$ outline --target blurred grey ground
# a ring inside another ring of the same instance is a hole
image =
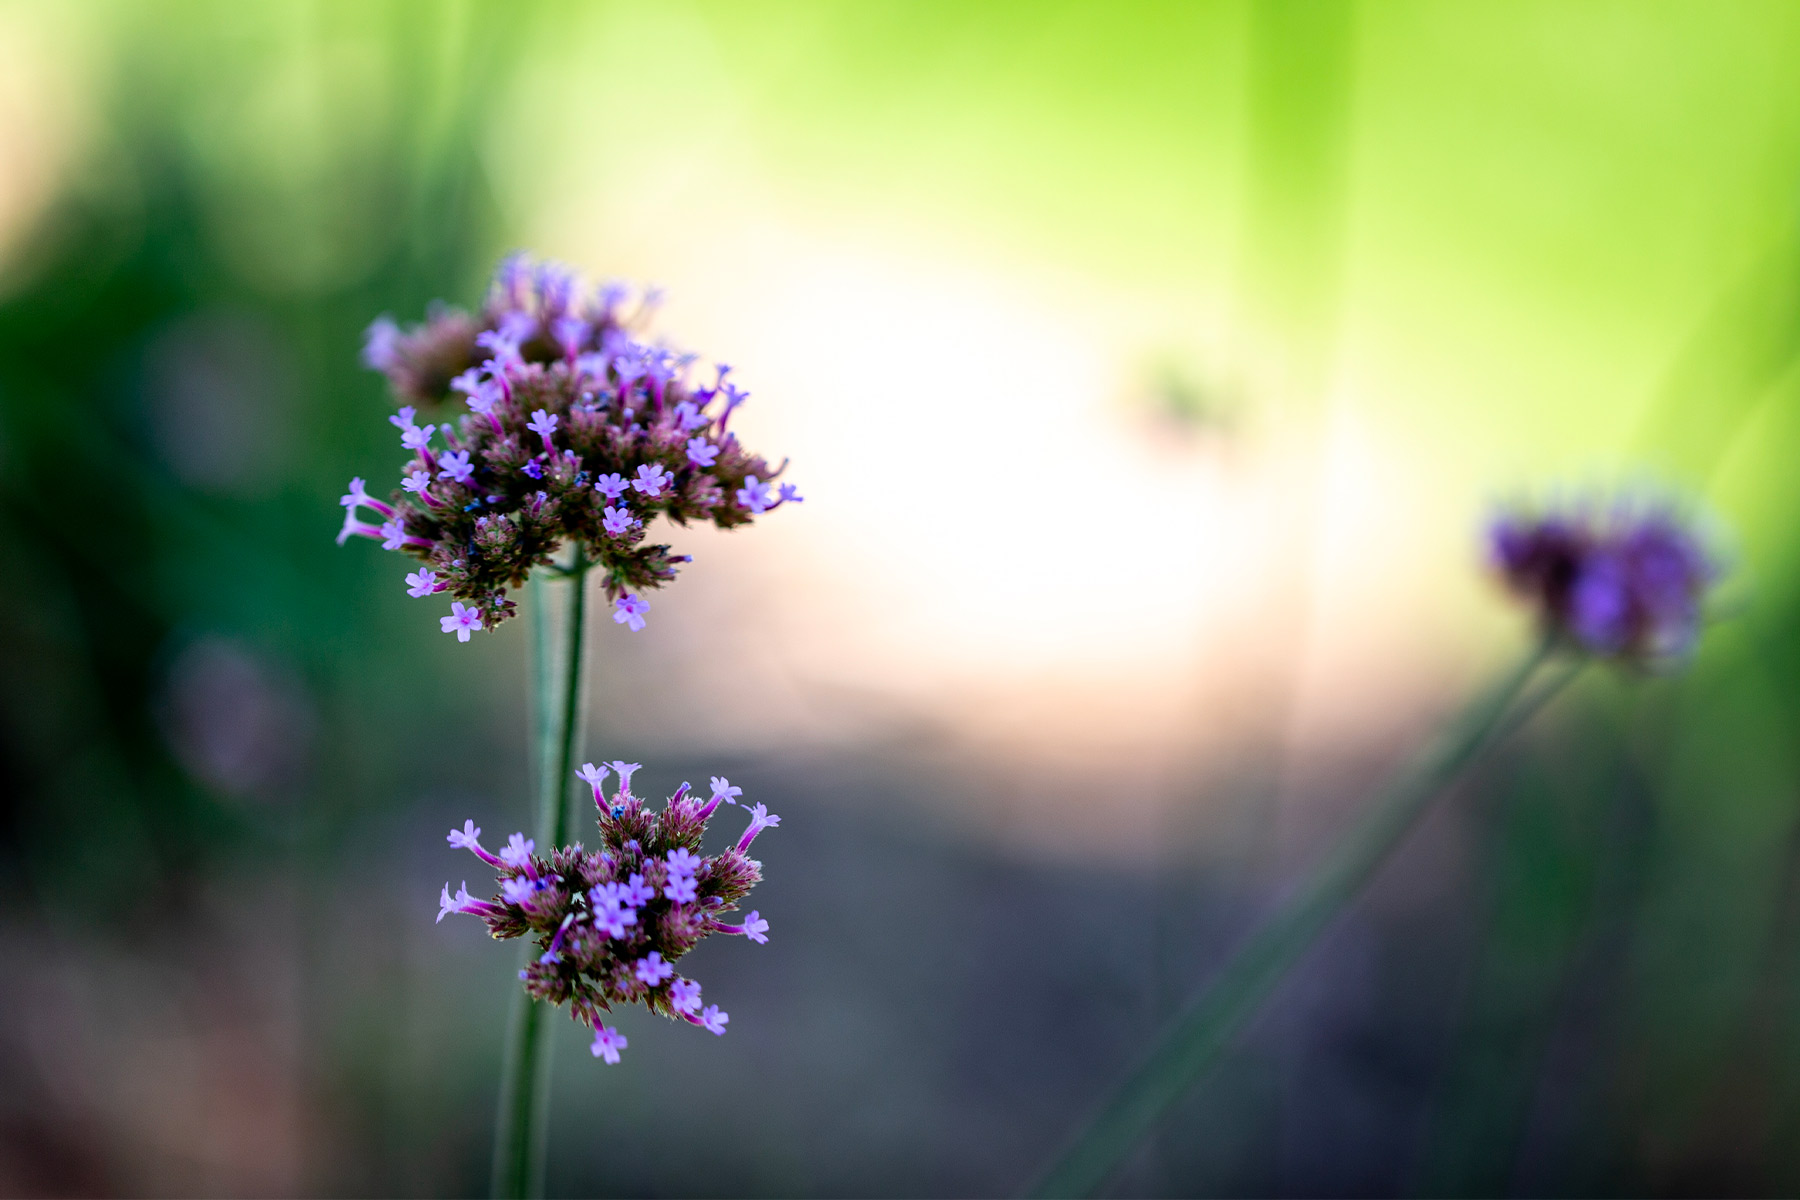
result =
[[[754,901],[774,926],[769,946],[708,943],[692,969],[734,1019],[723,1039],[629,1012],[619,1020],[632,1045],[617,1068],[591,1060],[579,1029],[558,1020],[551,1194],[979,1195],[1015,1192],[1271,899],[1210,886],[1217,873],[1175,860],[1159,870],[1021,859],[963,835],[941,806],[994,804],[929,746],[913,744],[838,755],[714,764],[784,815],[781,828],[758,843],[769,875]],[[219,874],[129,934],[12,925],[1,1018],[6,1190],[23,1193],[473,1194],[483,1187],[500,1042],[517,947],[492,943],[473,920],[432,922],[435,888],[479,865],[442,845],[442,831],[469,814],[490,830],[512,827],[476,792],[424,783],[419,803],[368,825],[330,860]],[[1456,844],[1494,815],[1494,785],[1515,771],[1498,761],[1436,813],[1284,989],[1242,1044],[1115,1183],[1118,1194],[1394,1194],[1427,1187],[1445,1145],[1443,1098],[1454,1091],[1454,1025],[1471,1020],[1481,912],[1493,902],[1494,876]],[[1583,1100],[1621,1032],[1602,928],[1540,1031],[1518,1013],[1491,1016],[1489,1054],[1513,1054],[1533,1094],[1511,1098],[1514,1144],[1474,1177],[1533,1194],[1599,1178]],[[666,788],[684,769],[651,760],[639,783]],[[1630,1176],[1661,1191],[1682,1181]]]

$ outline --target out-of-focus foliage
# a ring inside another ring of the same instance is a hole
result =
[[[14,255],[12,286],[0,310],[0,396],[4,403],[5,570],[20,598],[7,640],[9,815],[17,872],[41,900],[117,913],[141,910],[163,884],[205,877],[216,854],[341,818],[323,778],[351,766],[359,736],[378,744],[429,717],[396,694],[337,697],[338,688],[395,687],[344,669],[388,634],[368,583],[369,567],[316,537],[321,496],[342,472],[346,445],[378,440],[366,417],[381,393],[350,354],[369,312],[467,286],[485,267],[487,203],[467,146],[444,134],[427,150],[433,123],[468,121],[468,112],[443,114],[401,16],[314,15],[311,41],[287,38],[277,22],[221,5],[174,37],[149,10],[113,10],[122,57],[95,102],[107,124],[90,158]],[[365,705],[380,705],[387,732],[354,733]],[[452,46],[472,83],[493,59]]]

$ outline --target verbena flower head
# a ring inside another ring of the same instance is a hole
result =
[[[1690,522],[1667,502],[1642,501],[1607,504],[1573,504],[1561,510],[1513,510],[1493,518],[1487,532],[1489,560],[1511,591],[1533,606],[1548,633],[1589,654],[1655,666],[1684,658],[1696,643],[1705,596],[1720,575],[1720,566]]]
[[[589,289],[570,269],[520,255],[501,264],[479,315],[439,307],[424,324],[403,329],[384,316],[369,328],[363,361],[387,375],[396,397],[407,402],[391,420],[411,457],[400,469],[400,485],[383,501],[352,480],[339,541],[362,535],[427,564],[431,586],[413,585],[408,595],[446,594],[474,616],[440,623],[466,641],[471,629],[492,630],[516,610],[506,595],[567,541],[577,542],[602,574],[608,600],[629,600],[614,617],[634,631],[644,626],[642,592],[669,582],[688,557],[647,541],[647,527],[656,515],[732,528],[802,496],[791,485],[769,486],[783,469],[748,451],[728,429],[730,414],[748,394],[725,382],[725,366],[710,388],[688,380],[693,357],[638,340],[635,330],[655,303],[648,292],[635,306],[622,286]],[[416,413],[442,404],[441,423],[419,424]]]
[[[440,896],[439,918],[459,912],[482,917],[494,938],[533,937],[539,952],[520,976],[529,996],[559,1006],[569,1004],[572,1018],[595,1031],[594,1055],[614,1064],[627,1043],[601,1016],[617,1005],[640,1003],[653,1012],[723,1035],[729,1017],[714,1004],[702,1008],[701,984],[676,973],[676,963],[708,935],[722,932],[766,944],[769,924],[753,909],[740,925],[724,922],[761,879],[761,865],[746,854],[756,835],[780,822],[756,804],[749,828],[731,848],[708,858],[699,849],[708,821],[736,789],[716,780],[712,797],[702,802],[683,784],[660,810],[649,810],[629,789],[636,764],[612,763],[620,782],[610,796],[604,789],[609,770],[586,763],[577,776],[590,784],[598,812],[599,848],[590,852],[578,843],[538,855],[534,842],[515,833],[497,854],[484,849],[473,821],[447,835],[450,846],[466,849],[496,871],[499,893],[483,901],[470,894],[466,881],[453,896],[446,882]]]

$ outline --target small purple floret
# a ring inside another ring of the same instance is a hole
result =
[[[752,513],[759,515],[766,511],[772,502],[768,485],[759,481],[755,475],[746,476],[745,486],[738,489],[736,495],[738,503]]]
[[[700,436],[689,440],[686,447],[688,460],[696,466],[704,468],[713,466],[719,453],[719,448]]]
[[[357,508],[365,506],[373,509],[382,515],[391,518],[395,516],[395,511],[390,505],[375,498],[367,492],[365,482],[360,476],[350,481],[348,492],[340,498],[340,504],[351,510],[352,515]]]
[[[641,768],[641,764],[635,763],[627,763],[620,760],[614,760],[608,764],[619,777],[619,794],[626,795],[631,795],[631,782],[635,772]]]
[[[589,323],[577,317],[565,316],[552,322],[552,334],[565,356],[572,360],[579,354],[581,345],[585,341],[590,330]]]
[[[591,1054],[595,1057],[602,1058],[605,1063],[616,1065],[620,1060],[620,1051],[628,1047],[628,1039],[613,1027],[601,1025],[590,1048]]]
[[[648,464],[639,467],[631,486],[648,498],[654,498],[661,495],[671,477],[661,464]]]
[[[501,850],[499,856],[502,862],[511,867],[518,868],[529,868],[531,856],[535,849],[535,839],[525,839],[522,833],[516,832],[508,838],[507,846]]]
[[[470,453],[466,451],[449,451],[439,458],[440,467],[438,478],[447,478],[458,484],[467,484],[474,475]]]
[[[603,526],[606,533],[616,537],[624,535],[639,523],[626,508],[609,506],[604,509]]]
[[[559,418],[543,409],[539,409],[534,412],[532,420],[525,427],[542,438],[546,450],[554,454],[554,446],[550,437],[559,424]]]
[[[663,960],[660,952],[653,951],[645,958],[639,960],[635,967],[635,976],[648,987],[656,987],[673,975],[673,966]]]
[[[655,899],[655,889],[646,884],[644,876],[640,873],[634,873],[629,876],[627,884],[622,888],[620,895],[623,903],[636,907],[640,907]]]
[[[712,420],[701,411],[700,406],[692,401],[681,401],[673,408],[673,414],[683,432],[692,432],[708,425]]]
[[[453,601],[451,615],[440,619],[441,628],[443,632],[456,634],[459,642],[468,642],[471,633],[482,628],[481,616],[477,609],[465,605],[460,601]]]
[[[757,803],[750,808],[751,823],[736,847],[740,853],[746,850],[763,829],[777,826],[781,823],[779,816],[768,814],[765,804]]]
[[[628,936],[627,929],[637,923],[638,915],[634,907],[627,906],[616,890],[595,889],[590,895],[592,906],[592,918],[595,928],[610,938],[621,939]]]
[[[646,623],[644,615],[650,608],[649,604],[641,598],[630,594],[624,594],[614,601],[615,612],[612,617],[616,623],[625,624],[634,632],[643,630]]]

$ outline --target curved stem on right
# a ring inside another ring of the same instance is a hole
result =
[[[1039,1197],[1084,1196],[1096,1191],[1164,1114],[1196,1083],[1328,924],[1353,899],[1435,799],[1484,750],[1517,728],[1574,677],[1581,665],[1577,659],[1529,695],[1526,687],[1557,646],[1547,638],[1471,705],[1437,748],[1387,789],[1356,828],[1320,862],[1281,909],[1240,948],[1163,1035],[1131,1076],[1113,1093],[1031,1191]]]

